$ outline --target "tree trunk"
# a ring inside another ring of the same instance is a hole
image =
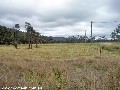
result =
[[[36,48],[38,48],[37,43],[36,44]]]
[[[31,50],[32,48],[32,42],[31,44]]]
[[[29,48],[30,50],[30,45],[31,45],[29,40]]]
[[[15,46],[16,50],[18,46],[16,43]]]
[[[16,49],[18,48],[17,41],[14,41],[14,45]]]

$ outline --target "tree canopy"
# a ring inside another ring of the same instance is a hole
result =
[[[115,41],[116,41],[120,42],[120,23],[115,30],[111,33],[111,38]]]

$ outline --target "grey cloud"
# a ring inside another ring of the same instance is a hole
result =
[[[110,4],[109,5],[109,9],[113,12],[120,13],[120,0],[111,0]]]
[[[117,20],[119,20],[120,16],[119,15],[119,10],[120,6],[119,5],[120,1],[118,0],[76,0],[63,0],[61,1],[66,1],[65,4],[58,7],[55,5],[56,6],[52,8],[52,6],[47,7],[48,4],[49,6],[49,2],[45,7],[42,7],[42,3],[44,0],[0,0],[0,24],[3,25],[10,27],[13,27],[15,23],[19,23],[21,26],[21,28],[24,28],[24,22],[30,22],[34,27],[34,28],[43,33],[48,32],[46,33],[50,34],[54,32],[54,35],[59,35],[64,33],[65,36],[68,29],[71,33],[76,34],[84,33],[84,29],[87,29],[89,32],[90,30],[90,21],[100,22],[105,21],[109,22],[113,22]],[[93,24],[93,29],[99,31],[99,34],[109,35],[116,26],[116,24],[113,25],[112,23],[104,24],[99,24],[95,23],[97,24]],[[81,28],[76,24],[81,22],[86,22],[86,28]],[[58,30],[58,28],[64,29],[62,30]],[[93,34],[97,35],[97,31]],[[47,4],[47,0],[45,0],[46,1]],[[106,30],[105,31],[105,32],[102,31]]]

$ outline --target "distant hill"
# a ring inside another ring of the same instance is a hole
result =
[[[65,37],[52,37],[53,40],[60,41],[58,40],[63,41],[65,40]]]

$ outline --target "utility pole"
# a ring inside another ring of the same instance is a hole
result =
[[[91,44],[93,42],[92,37],[92,24],[93,22],[91,20]]]
[[[86,42],[86,29],[85,31],[85,44]]]

